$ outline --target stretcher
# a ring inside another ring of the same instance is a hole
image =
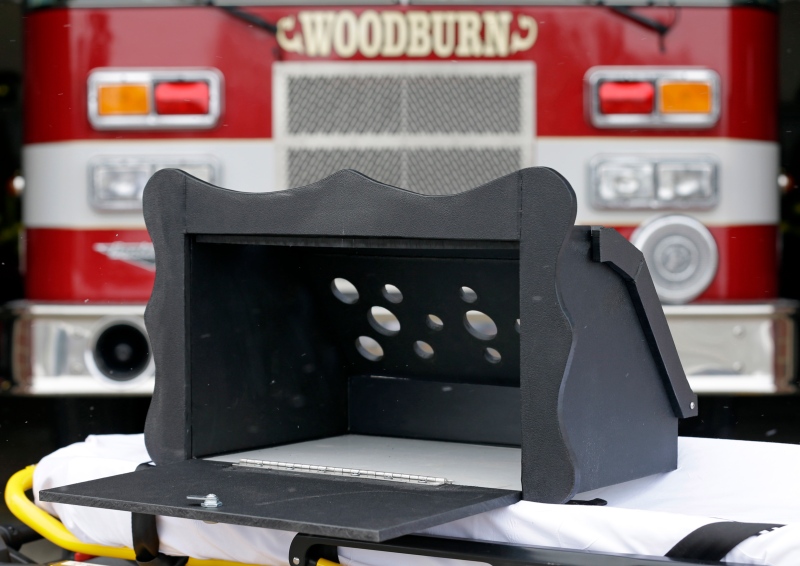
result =
[[[457,566],[453,559],[499,564],[553,564],[599,566],[605,564],[700,564],[713,562],[665,559],[663,555],[696,530],[730,521],[783,525],[746,538],[723,557],[727,564],[800,565],[800,487],[795,477],[800,465],[800,446],[707,439],[679,438],[680,464],[678,470],[580,494],[581,501],[606,500],[606,506],[554,505],[523,502],[432,528],[418,534],[376,544],[300,535],[290,532],[167,517],[158,517],[159,549],[167,555],[190,556],[191,566],[232,566],[236,564],[284,565],[299,557],[302,565],[386,566],[403,563],[412,566]],[[35,496],[41,489],[133,471],[138,464],[149,459],[142,435],[94,436],[49,455],[36,466],[17,472],[6,488],[6,504],[19,519],[62,548],[85,555],[104,556],[134,560],[130,513],[88,507],[30,502],[23,491],[32,488]],[[319,555],[321,542],[327,550],[338,549],[335,554]]]

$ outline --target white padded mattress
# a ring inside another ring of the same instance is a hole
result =
[[[725,558],[729,562],[778,566],[800,566],[800,446],[710,439],[679,438],[679,468],[674,472],[656,475],[578,495],[578,499],[602,498],[609,502],[605,507],[551,505],[525,502],[432,528],[426,533],[509,543],[645,555],[663,555],[692,530],[712,522],[722,520],[786,524],[781,528],[744,541]],[[89,436],[86,441],[65,447],[44,458],[37,467],[33,478],[37,504],[59,518],[71,532],[84,541],[113,546],[132,546],[129,514],[125,512],[38,502],[38,490],[134,471],[137,465],[149,460],[142,435]],[[162,553],[208,559],[221,559],[253,564],[288,565],[288,548],[294,533],[165,517],[157,518]],[[395,555],[341,548],[340,559],[344,565],[395,566],[400,563]],[[401,563],[413,566],[472,565],[476,563],[406,556]]]

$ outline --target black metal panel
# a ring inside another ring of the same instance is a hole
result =
[[[151,411],[146,424],[146,443],[150,454],[157,463],[175,462],[192,457],[193,395],[190,373],[190,358],[197,348],[205,348],[205,343],[189,344],[190,331],[199,310],[193,307],[190,295],[189,243],[197,235],[263,236],[368,238],[409,240],[411,249],[416,239],[440,239],[440,248],[452,247],[458,249],[464,240],[502,244],[519,240],[519,174],[510,175],[478,188],[450,197],[426,197],[376,182],[352,171],[343,171],[311,186],[275,193],[243,193],[219,189],[176,170],[163,170],[154,175],[146,187],[144,199],[145,219],[156,249],[156,279],[145,318],[158,370]],[[236,378],[230,371],[222,371],[216,379],[220,387],[232,389],[225,381]],[[248,442],[258,440],[264,429],[256,422],[257,431],[247,434]],[[200,439],[202,451],[216,451],[219,443],[216,439],[206,447]],[[210,405],[200,398],[199,405],[206,407]],[[285,275],[271,272],[271,278]]]
[[[152,467],[130,473],[39,492],[42,501],[90,506],[133,512],[337,536],[349,539],[378,542],[414,532],[439,524],[511,504],[519,500],[520,494],[515,491],[447,485],[427,486],[379,480],[362,480],[345,477],[327,477],[319,475],[236,468],[229,463],[195,460],[188,460],[180,463]],[[205,509],[185,498],[189,495],[203,495],[215,493],[224,504],[219,508]]]
[[[450,382],[437,383],[406,379],[371,378],[362,376],[350,378],[349,395],[349,424],[351,433],[474,443],[519,446],[521,441],[520,406],[520,391],[518,387],[508,387]]]
[[[306,258],[284,247],[193,243],[191,252],[190,299],[190,367],[192,456],[197,457],[343,434],[347,431],[347,400],[341,353],[333,341],[334,328],[321,318],[305,274]]]
[[[272,194],[247,194],[221,190],[174,171],[156,173],[145,191],[146,219],[156,247],[157,280],[146,316],[159,375],[146,433],[148,450],[159,465],[190,457],[336,435],[350,428],[381,434],[492,443],[521,438],[525,499],[563,503],[575,492],[675,467],[676,419],[667,409],[670,398],[686,403],[686,380],[676,369],[663,316],[648,294],[646,269],[631,279],[636,260],[629,248],[600,246],[594,258],[588,228],[573,228],[576,200],[567,182],[555,172],[541,168],[523,170],[473,190],[449,197],[426,197],[377,183],[354,172],[342,172],[308,187]],[[501,405],[512,406],[510,390],[502,393],[474,419],[476,426],[459,427],[477,396],[471,393],[452,406],[429,388],[446,385],[519,388],[519,437],[510,432],[515,411],[480,432],[477,423],[491,421]],[[356,376],[388,377],[412,382],[397,398],[389,385],[374,398],[373,407],[403,406],[401,413],[370,424],[379,413],[347,404],[368,402]],[[481,341],[463,322],[468,308],[490,315],[497,327],[497,336]],[[400,320],[400,332],[381,332],[366,316],[372,306],[388,307]],[[359,301],[346,305],[333,297],[330,285],[334,277],[345,277],[359,288]],[[368,360],[354,348],[358,336],[374,337],[382,346],[383,358]],[[398,285],[405,296],[402,302],[390,301],[379,292],[384,284]],[[462,285],[477,290],[478,301],[466,304],[457,294]],[[414,354],[417,339],[432,347],[433,356]],[[425,324],[428,313],[441,318],[444,328],[438,331]],[[409,391],[415,387],[425,399],[414,400]],[[486,358],[491,352],[500,353],[500,364]]]
[[[564,381],[559,411],[579,475],[578,491],[586,491],[640,477],[673,470],[677,465],[677,421],[639,318],[625,281],[607,264],[593,261],[591,255],[592,238],[589,227],[574,227],[559,266],[559,277],[564,281],[590,281],[590,285],[565,284],[560,286],[563,303],[570,314],[574,339],[567,376]]]
[[[465,249],[461,257],[445,257],[439,247],[353,251],[304,246],[208,243],[207,239],[191,244],[190,305],[190,362],[192,455],[198,457],[343,434],[347,431],[347,375],[409,376],[415,380],[452,381],[519,386],[518,267],[515,250]],[[464,442],[519,443],[518,398],[509,415],[516,415],[501,437],[439,416],[438,427],[459,431]],[[497,327],[497,335],[488,341],[471,334],[464,312],[478,309],[489,316]],[[373,306],[390,309],[401,325],[396,335],[383,335],[369,321],[368,314]],[[332,293],[333,279],[341,276],[354,284],[360,294],[356,303],[347,305]],[[366,335],[380,342],[384,354],[381,360],[369,360],[358,352],[355,340]],[[402,301],[394,303],[381,292],[387,283],[403,291]],[[433,351],[428,358],[415,353],[415,342],[424,341]],[[462,286],[470,286],[478,297],[468,304],[460,296]],[[442,322],[442,328],[432,329],[427,320],[432,313]],[[501,360],[487,360],[487,346],[497,352]],[[403,419],[418,420],[418,413],[406,413]],[[441,436],[431,429],[429,438]],[[404,435],[401,429],[388,435]]]
[[[697,416],[698,412],[697,396],[690,388],[683,369],[651,277],[642,253],[615,230],[594,226],[592,230],[592,252],[594,260],[608,264],[620,275],[627,285],[642,328],[650,346],[651,352],[677,417],[682,418]]]
[[[289,552],[289,563],[304,566],[314,566],[319,558],[338,559],[337,548],[343,547],[404,555],[414,555],[434,558],[467,561],[494,566],[680,566],[720,565],[718,561],[604,553],[592,551],[537,546],[533,546],[425,535],[409,535],[384,543],[362,542],[303,534],[297,534],[293,540]],[[740,566],[744,565],[725,562],[725,566]],[[403,559],[399,556],[396,563],[401,564]]]
[[[551,503],[561,503],[571,498],[579,490],[576,466],[566,432],[569,423],[563,421],[560,414],[562,382],[570,376],[569,362],[573,336],[568,312],[562,304],[559,283],[577,285],[590,289],[594,283],[582,278],[575,281],[558,281],[556,269],[565,251],[575,218],[577,206],[574,193],[564,178],[551,169],[536,175],[526,175],[521,178],[522,186],[520,253],[521,379],[522,459],[523,494],[525,499]]]

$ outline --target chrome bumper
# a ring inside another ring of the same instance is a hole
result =
[[[796,311],[796,304],[788,301],[778,301],[770,303],[712,304],[697,304],[677,306],[663,306],[680,357],[692,388],[697,394],[763,394],[790,393],[795,391],[795,353],[796,331],[793,316]]]
[[[789,301],[753,304],[722,304],[663,306],[683,365],[693,389],[697,394],[765,394],[795,392],[795,304]],[[70,305],[21,302],[5,308],[5,332],[10,332],[11,368],[13,393],[33,395],[148,395],[152,393],[154,382],[154,368],[151,362],[140,375],[123,381],[110,379],[99,370],[92,354],[98,333],[118,321],[143,329],[144,305]]]
[[[11,392],[24,395],[151,395],[154,387],[154,369],[143,321],[145,305],[82,305],[17,302],[4,307],[3,330],[10,352]],[[96,354],[99,337],[110,328],[122,326],[131,332],[141,331],[147,346],[147,361],[129,375],[115,375],[99,363]]]

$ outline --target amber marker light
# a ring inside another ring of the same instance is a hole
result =
[[[100,116],[127,115],[145,115],[150,112],[149,85],[139,84],[126,84],[122,85],[98,85],[97,100],[97,111]]]
[[[711,84],[704,82],[663,81],[659,83],[659,108],[662,114],[708,114],[712,112],[713,102],[713,92]]]

